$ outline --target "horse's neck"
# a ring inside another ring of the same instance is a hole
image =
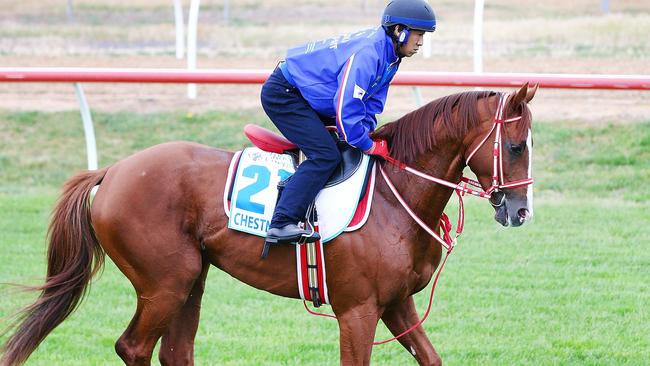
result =
[[[436,228],[441,215],[453,192],[451,188],[423,179],[405,171],[397,171],[392,169],[387,164],[386,169],[397,190],[412,210],[431,228]],[[460,151],[460,143],[450,149],[437,149],[431,154],[426,154],[411,164],[413,168],[435,177],[455,183],[459,181],[462,174],[463,161]],[[415,221],[410,219],[414,230],[408,230],[415,238],[420,236],[423,230]],[[397,208],[402,214],[408,215],[402,207]],[[389,190],[388,196],[393,196]]]

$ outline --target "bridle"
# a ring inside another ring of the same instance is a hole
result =
[[[533,177],[508,182],[504,180],[502,148],[503,142],[503,125],[521,120],[521,116],[508,119],[504,119],[505,109],[509,95],[501,92],[492,127],[479,143],[471,152],[465,160],[466,167],[472,158],[481,147],[485,144],[492,133],[495,132],[493,147],[493,170],[491,186],[483,191],[479,182],[464,176],[456,183],[434,177],[410,167],[394,158],[390,157],[386,158],[388,162],[403,170],[435,183],[452,188],[457,194],[459,201],[459,212],[456,232],[456,236],[452,239],[450,235],[450,225],[447,215],[443,213],[440,222],[443,235],[441,236],[429,227],[413,212],[394,186],[381,165],[379,167],[381,174],[391,191],[413,219],[449,252],[454,248],[457,238],[462,232],[464,225],[464,206],[462,198],[465,194],[490,199],[493,193],[498,192],[503,189],[520,187],[533,184]],[[495,206],[499,206],[504,203],[505,195],[498,204],[490,202]],[[470,186],[477,188],[477,190],[468,187]]]
[[[502,138],[504,124],[514,122],[521,120],[521,116],[508,119],[504,119],[505,109],[508,98],[507,94],[500,94],[499,103],[497,109],[492,128],[490,130],[477,146],[469,155],[464,163],[468,166],[471,159],[474,155],[485,143],[494,130],[496,130],[493,151],[493,166],[492,185],[484,192],[490,195],[505,188],[513,188],[530,185],[534,182],[531,176],[526,179],[522,179],[506,183],[504,179],[503,165]]]
[[[479,149],[485,144],[492,133],[496,130],[493,146],[493,170],[491,186],[484,191],[478,181],[462,176],[459,182],[455,183],[431,176],[408,166],[404,163],[391,157],[386,157],[385,160],[400,169],[435,183],[452,188],[456,192],[459,202],[459,209],[456,234],[452,239],[451,232],[452,226],[447,215],[443,212],[439,221],[441,233],[431,228],[412,210],[394,186],[381,165],[379,165],[379,170],[390,190],[411,217],[440,244],[447,252],[435,276],[427,310],[421,319],[415,324],[403,332],[389,339],[372,343],[375,345],[383,344],[397,339],[411,332],[425,321],[431,309],[435,288],[440,275],[449,256],[457,244],[457,239],[463,231],[464,223],[464,210],[463,195],[468,194],[488,199],[495,193],[507,188],[513,188],[531,185],[533,181],[532,177],[508,182],[504,180],[502,148],[503,142],[503,127],[505,123],[511,123],[521,120],[521,116],[504,120],[505,108],[510,94],[500,93],[498,105],[494,118],[492,128],[471,152],[465,161],[466,166]],[[317,313],[308,309],[305,302],[305,307],[310,314],[336,318],[330,315]],[[497,205],[490,201],[492,205],[499,207],[505,203],[505,194]],[[474,186],[477,190],[467,187]]]

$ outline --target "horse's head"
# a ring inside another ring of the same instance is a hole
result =
[[[489,98],[489,108],[479,108],[481,123],[469,132],[464,142],[466,148],[464,158],[470,168],[476,175],[483,189],[491,194],[490,200],[495,209],[495,220],[504,226],[519,226],[532,218],[533,212],[532,179],[532,140],[531,117],[527,104],[534,96],[538,86],[530,87],[526,84],[513,94],[499,94]]]
[[[479,183],[486,192],[496,210],[495,219],[504,226],[519,226],[531,218],[533,213],[531,168],[532,154],[531,115],[527,106],[537,90],[537,86],[529,88],[527,84],[514,93],[505,94],[488,91],[471,91],[442,97],[402,117],[398,120],[384,125],[370,136],[374,138],[384,139],[388,142],[392,159],[397,164],[417,166],[426,174],[445,178],[455,183],[460,179],[462,167],[467,164],[478,178]],[[441,172],[445,159],[454,167],[461,170],[447,169],[446,173]]]

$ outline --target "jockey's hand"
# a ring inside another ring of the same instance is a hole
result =
[[[366,150],[365,153],[371,155],[383,158],[385,161],[389,156],[390,158],[388,146],[386,141],[381,139],[373,140],[373,144],[370,149]]]

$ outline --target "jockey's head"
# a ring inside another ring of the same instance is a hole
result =
[[[432,7],[424,0],[391,0],[385,8],[382,18],[382,25],[393,40],[399,57],[409,57],[415,54],[423,43],[423,37],[425,32],[431,32],[435,31],[436,25],[436,19]]]

